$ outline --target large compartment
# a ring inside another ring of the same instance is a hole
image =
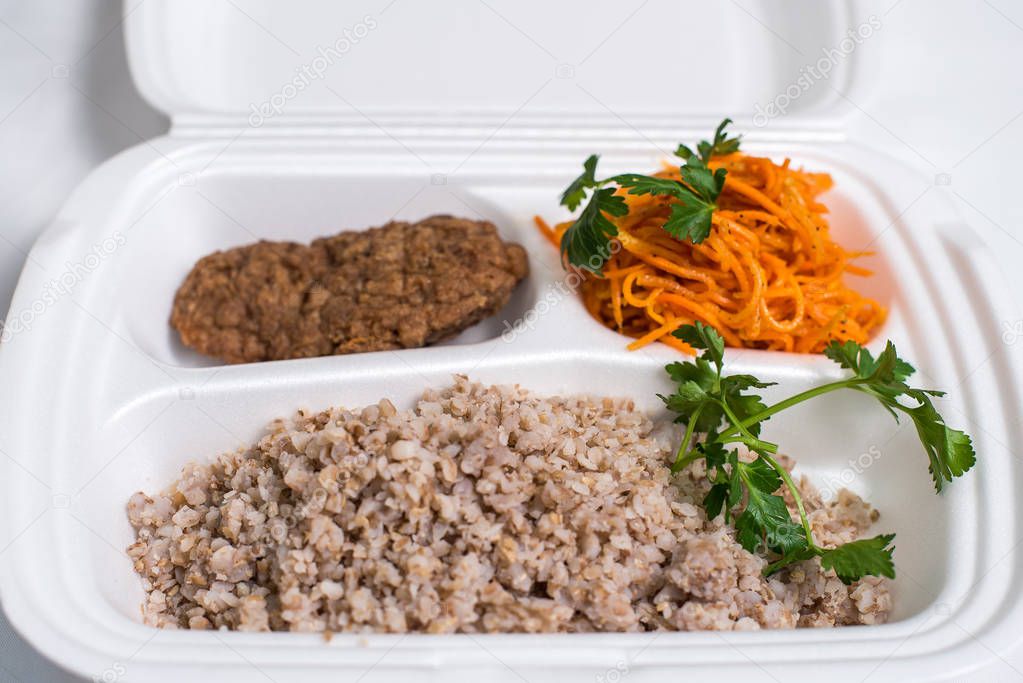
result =
[[[298,407],[314,411],[335,405],[356,408],[390,397],[399,408],[410,408],[425,388],[449,385],[453,373],[465,373],[482,383],[517,384],[541,394],[597,393],[634,398],[638,405],[665,418],[655,394],[670,391],[660,354],[625,356],[566,350],[562,353],[536,354],[497,351],[472,364],[450,356],[429,363],[423,354],[411,354],[404,363],[366,363],[360,372],[342,363],[320,364],[314,374],[295,367],[253,366],[245,375],[204,377],[195,388],[168,387],[131,405],[82,444],[75,482],[82,492],[74,505],[83,522],[103,537],[87,534],[76,539],[72,553],[87,561],[76,563],[83,591],[105,598],[104,610],[115,609],[117,618],[138,621],[143,592],[128,558],[110,551],[127,547],[134,539],[125,515],[125,501],[138,489],[154,494],[175,480],[188,460],[208,461],[218,454],[254,443],[273,418],[290,416]],[[793,410],[765,424],[765,433],[798,461],[797,473],[808,475],[823,490],[833,495],[843,486],[855,490],[880,510],[881,516],[871,533],[897,533],[894,623],[919,616],[940,597],[953,575],[952,553],[965,551],[962,539],[969,534],[962,507],[948,498],[968,498],[969,480],[955,486],[949,496],[935,496],[926,469],[926,459],[911,424],[898,425],[870,398],[853,394],[837,394]],[[763,379],[780,381],[782,386],[764,393],[779,398],[817,384],[817,377],[797,378],[786,372],[760,372]],[[829,638],[862,636],[861,629],[840,629]],[[810,635],[793,631],[784,636],[800,640]],[[91,477],[115,453],[117,461]],[[288,639],[293,634],[274,634],[266,637]],[[125,445],[122,435],[139,435]]]

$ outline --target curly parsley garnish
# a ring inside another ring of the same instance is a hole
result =
[[[773,457],[779,446],[760,437],[760,425],[772,416],[809,399],[841,389],[852,389],[875,397],[897,420],[900,413],[910,416],[929,458],[929,468],[936,490],[973,467],[976,458],[969,435],[949,427],[930,401],[943,392],[910,387],[906,382],[916,370],[899,357],[891,341],[877,357],[855,342],[830,342],[824,354],[853,373],[851,377],[812,388],[769,406],[752,391],[773,385],[750,375],[723,375],[724,341],[714,329],[699,322],[681,327],[672,334],[703,353],[692,361],[670,363],[665,369],[677,387],[673,394],[659,397],[687,428],[671,470],[677,472],[699,459],[705,460],[711,487],[703,503],[710,519],[723,513],[727,522],[733,519],[738,541],[748,552],[768,552],[776,558],[764,569],[769,575],[793,563],[817,557],[846,584],[868,575],[894,577],[892,533],[855,541],[830,549],[816,545],[800,493],[789,474]],[[799,523],[794,522],[778,489],[786,486],[798,510]],[[756,457],[750,463],[740,459],[738,450],[726,446],[743,443]],[[701,442],[691,443],[698,432],[706,435]]]
[[[679,168],[681,180],[628,173],[601,179],[595,178],[599,155],[591,155],[584,163],[584,171],[565,189],[560,203],[574,212],[589,195],[589,202],[561,239],[561,252],[570,265],[598,274],[611,254],[610,241],[618,234],[616,226],[607,216],[620,217],[627,215],[628,208],[619,190],[631,195],[658,195],[672,198],[671,215],[662,227],[674,238],[700,244],[710,234],[712,213],[717,207],[715,203],[725,184],[726,171],[722,169],[712,172],[707,166],[713,156],[735,153],[739,149],[740,137],[729,138],[725,130],[731,119],[725,119],[716,129],[713,141],[700,141],[695,152],[681,143],[675,153],[684,162]]]

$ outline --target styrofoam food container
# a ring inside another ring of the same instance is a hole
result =
[[[847,484],[883,511],[876,530],[897,532],[895,610],[886,626],[784,632],[446,636],[338,636],[160,631],[141,625],[142,588],[123,549],[133,540],[124,507],[130,493],[167,486],[188,459],[205,459],[253,440],[270,420],[301,407],[357,406],[388,397],[402,405],[459,371],[484,382],[517,383],[538,392],[589,392],[630,396],[655,411],[667,361],[678,357],[666,347],[627,353],[624,339],[589,318],[578,300],[557,286],[566,275],[531,223],[534,213],[560,219],[555,198],[587,154],[600,151],[604,171],[653,168],[679,142],[705,135],[723,114],[740,115],[784,92],[802,65],[870,19],[870,6],[838,2],[733,5],[657,0],[629,7],[609,2],[429,3],[221,2],[153,0],[126,8],[130,64],[143,95],[173,116],[172,131],[112,159],[84,181],[31,252],[10,311],[32,311],[30,328],[11,336],[1,348],[4,543],[0,576],[3,603],[16,629],[47,656],[75,672],[101,680],[325,680],[416,676],[416,680],[665,680],[669,675],[788,679],[798,674],[831,680],[914,680],[997,674],[1020,619],[1019,466],[1005,445],[1020,441],[1020,370],[1002,350],[1000,316],[1012,309],[977,238],[918,172],[843,138],[842,123],[868,93],[871,51],[838,59],[827,81],[791,100],[789,113],[760,128],[740,119],[748,148],[833,174],[837,186],[826,196],[837,240],[876,253],[862,262],[878,274],[855,285],[890,306],[891,316],[871,347],[890,337],[920,370],[920,382],[952,392],[941,408],[950,422],[973,433],[980,464],[939,497],[931,489],[924,456],[910,424],[900,427],[865,396],[833,394],[773,419],[766,429],[819,485]],[[265,238],[297,240],[440,212],[490,219],[529,251],[533,271],[503,312],[450,342],[432,348],[224,367],[183,348],[167,323],[173,292],[195,260],[208,252]],[[841,374],[824,358],[730,349],[729,369],[754,373],[792,392]],[[816,51],[799,55],[757,18],[770,21]],[[659,69],[633,68],[631,58],[655,60]],[[707,69],[696,56],[714,54],[718,63]],[[69,287],[53,296],[53,281],[64,277]]]

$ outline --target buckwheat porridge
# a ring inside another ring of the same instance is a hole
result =
[[[813,558],[765,578],[765,559],[744,550],[720,515],[709,521],[701,503],[709,486],[702,461],[673,476],[667,466],[675,426],[655,423],[629,401],[587,397],[539,397],[517,387],[480,385],[458,375],[450,387],[425,392],[413,410],[399,411],[386,399],[360,410],[334,409],[275,421],[257,444],[206,464],[190,463],[172,486],[160,494],[135,493],[127,507],[137,538],[128,551],[147,591],[142,613],[147,624],[168,628],[353,632],[570,632],[818,627],[885,622],[892,604],[887,579],[868,576],[847,586]],[[856,495],[844,490],[827,503],[805,479],[798,482],[815,536],[822,545],[846,543],[866,531],[878,514]]]

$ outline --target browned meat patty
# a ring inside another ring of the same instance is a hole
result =
[[[417,223],[396,222],[363,231],[353,231],[315,240],[311,245],[265,241],[208,255],[195,265],[176,294],[170,321],[186,346],[230,363],[250,362],[424,346],[449,338],[498,311],[509,299],[514,286],[529,273],[526,252],[520,245],[501,241],[493,223],[435,215]]]

